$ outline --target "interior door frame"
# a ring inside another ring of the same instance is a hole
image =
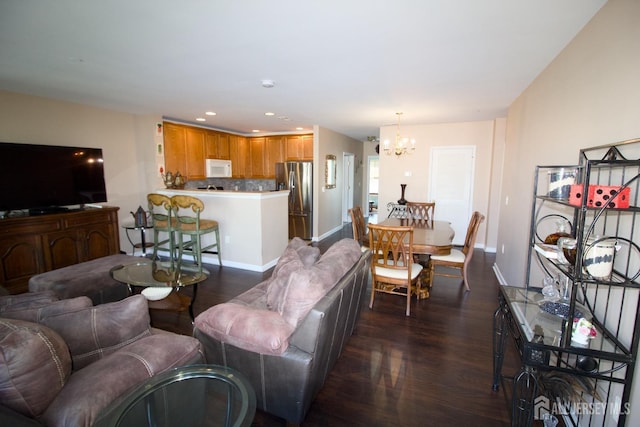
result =
[[[352,153],[343,152],[343,173],[342,204],[342,222],[352,222],[348,211],[354,206],[354,190],[355,174],[354,169],[355,155]]]

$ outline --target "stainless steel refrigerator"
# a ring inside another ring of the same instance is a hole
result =
[[[276,164],[276,188],[281,189],[287,189],[290,191],[288,200],[289,228],[289,238],[298,237],[308,240],[312,239],[312,211],[313,189],[313,163],[309,161],[291,161]]]

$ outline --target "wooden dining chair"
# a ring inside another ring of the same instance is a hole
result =
[[[434,219],[435,202],[407,202],[406,206],[408,217],[416,220],[420,220],[429,221]]]
[[[429,260],[430,280],[430,285],[433,286],[434,276],[457,277],[462,277],[466,290],[469,291],[470,289],[468,281],[468,265],[472,257],[477,233],[480,225],[485,219],[484,215],[476,211],[472,216],[469,223],[464,244],[461,250],[456,249],[452,249],[450,255],[432,255]],[[446,267],[460,270],[460,274],[453,274],[435,270],[439,267]]]
[[[181,260],[184,253],[192,255],[200,273],[203,273],[202,262],[202,253],[206,252],[217,254],[219,266],[222,266],[221,260],[220,247],[219,224],[214,220],[201,218],[201,214],[204,209],[204,203],[199,199],[195,197],[182,195],[176,195],[171,198],[171,202],[176,222],[176,233],[178,237],[178,259]],[[202,236],[209,233],[215,234],[215,243],[211,243],[203,246],[202,241]],[[185,236],[190,238],[185,242]]]
[[[356,206],[351,209],[349,209],[349,213],[352,220],[353,239],[359,242],[362,247],[369,247],[369,238],[364,217],[362,209],[360,206]]]
[[[171,201],[170,197],[160,194],[152,193],[147,195],[148,207],[150,217],[152,222],[154,236],[152,260],[158,258],[157,254],[159,249],[168,251],[171,259],[174,259],[175,251],[176,247],[175,242],[175,219],[173,216]],[[160,239],[160,233],[166,233],[167,237],[163,240]]]
[[[410,316],[411,295],[420,293],[421,283],[421,272],[423,267],[413,261],[413,226],[385,226],[377,224],[369,224],[369,237],[372,253],[371,263],[372,287],[369,308],[372,310],[376,293],[385,293],[406,296],[406,316]]]

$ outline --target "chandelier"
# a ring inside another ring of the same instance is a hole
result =
[[[388,139],[384,140],[383,145],[383,149],[387,155],[394,154],[399,157],[403,154],[411,154],[415,149],[415,139],[410,138],[406,137],[402,137],[400,133],[400,118],[403,113],[398,111],[396,114],[398,118],[396,132],[395,143],[393,147]]]

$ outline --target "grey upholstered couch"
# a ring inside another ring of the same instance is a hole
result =
[[[59,301],[53,290],[16,295],[0,296],[0,426],[29,426],[33,425],[81,427],[92,425],[103,408],[152,376],[175,367],[204,362],[201,344],[194,338],[151,328],[147,302],[142,295],[132,296],[120,301],[93,306],[90,298],[83,296]]]
[[[245,375],[256,392],[257,408],[282,418],[292,425],[302,422],[313,400],[322,387],[356,324],[368,285],[370,250],[363,251],[355,240],[345,239],[336,243],[319,258],[319,249],[308,246],[300,239],[293,239],[279,260],[270,278],[230,301],[210,308],[195,318],[194,336],[203,343],[207,363],[222,365],[235,369]]]

